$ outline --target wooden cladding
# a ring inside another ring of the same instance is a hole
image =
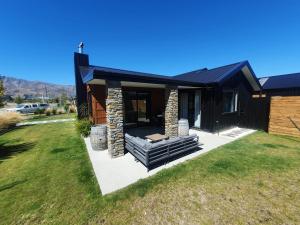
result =
[[[300,137],[300,96],[291,96],[287,97],[272,97],[271,100],[270,110],[269,129],[269,133],[294,136],[299,137]]]
[[[88,87],[88,91],[91,97],[91,102],[88,104],[92,104],[91,111],[92,109],[90,117],[93,123],[96,124],[105,124],[106,122],[106,106],[105,102],[106,96],[106,87],[103,85],[89,85]]]

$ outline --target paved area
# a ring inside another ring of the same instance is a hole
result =
[[[71,121],[75,121],[75,119],[73,118],[69,118],[71,119],[61,119],[53,120],[37,121],[27,122],[23,122],[16,124],[16,126],[20,126],[31,125],[40,124],[53,123],[66,122]]]
[[[187,155],[151,170],[148,172],[146,167],[139,162],[135,161],[133,156],[129,153],[121,157],[114,159],[110,158],[107,150],[103,151],[93,151],[92,149],[89,137],[84,139],[91,162],[103,196],[104,195],[116,191],[136,182],[140,179],[146,178],[153,175],[162,170],[196,157],[222,145],[226,144],[246,135],[253,133],[255,130],[236,128],[238,127],[220,133],[219,135],[197,130],[190,130],[190,134],[196,133],[199,137],[199,141],[203,144],[200,150]],[[236,135],[228,135],[233,133]]]

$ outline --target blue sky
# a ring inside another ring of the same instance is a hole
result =
[[[165,75],[174,75],[196,69],[206,67],[210,68],[245,60],[249,60],[257,76],[282,74],[296,72],[300,72],[300,1],[255,1],[200,1],[152,0],[144,1],[140,0],[74,1],[47,1],[43,0],[33,1],[6,1],[0,0],[1,7],[0,22],[0,74],[33,80],[38,80],[64,84],[74,84],[73,52],[77,50],[77,45],[81,40],[85,42],[85,52],[89,54],[91,64],[155,73]]]

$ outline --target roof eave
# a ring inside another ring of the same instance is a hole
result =
[[[177,85],[186,86],[203,87],[207,87],[208,85],[203,83],[183,81],[175,79],[172,77],[157,77],[143,76],[139,75],[115,73],[100,71],[96,69],[94,69],[92,73],[88,74],[88,77],[84,80],[90,81],[94,79],[114,80],[123,81],[140,82],[158,84],[167,84],[177,86]]]
[[[219,79],[215,82],[219,83],[219,85],[221,85],[226,81],[233,76],[239,71],[240,71],[246,66],[249,70],[256,83],[258,87],[258,90],[254,89],[256,88],[252,86],[255,91],[261,91],[262,89],[262,87],[253,70],[248,61],[242,61],[235,67],[231,70],[226,73]]]

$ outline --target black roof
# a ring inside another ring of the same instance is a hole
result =
[[[240,62],[211,69],[206,69],[197,70],[182,74],[175,76],[176,79],[184,80],[189,81],[195,81],[203,83],[218,83],[222,81],[223,79],[232,74],[237,72],[237,70],[240,70],[245,64],[246,66],[247,61],[242,61],[244,62]]]
[[[300,73],[294,73],[292,74],[278,75],[274,76],[264,77],[260,78],[259,81],[264,90],[271,89],[276,89],[295,88],[300,88]]]
[[[211,69],[205,68],[174,76],[167,76],[141,72],[119,69],[112,68],[92,65],[88,66],[80,67],[81,75],[84,83],[88,83],[90,81],[94,79],[105,79],[109,78],[124,81],[143,82],[158,83],[171,84],[183,86],[209,86],[222,83],[225,80],[234,75],[241,70],[246,66],[247,66],[252,75],[250,75],[254,78],[253,80],[257,85],[260,89],[260,85],[248,61],[244,61],[236,63]]]
[[[110,79],[123,80],[137,82],[164,83],[162,84],[180,85],[185,86],[183,85],[192,86],[206,86],[208,85],[201,82],[180,80],[173,76],[158,75],[156,74],[126,70],[99,66],[93,66],[91,65],[87,67],[86,66],[82,67],[80,67],[81,73],[82,78],[85,83],[93,79],[104,79],[108,77],[112,78]]]

